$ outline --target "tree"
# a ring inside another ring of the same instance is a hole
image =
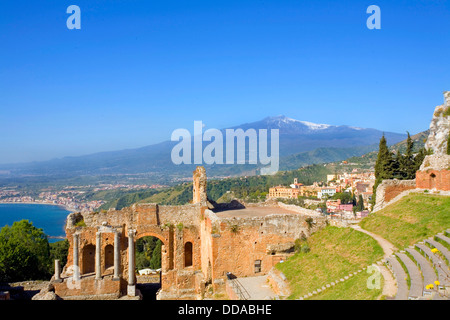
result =
[[[393,154],[389,150],[387,146],[387,142],[385,138],[384,133],[380,140],[379,146],[379,150],[376,161],[375,166],[375,175],[376,179],[373,188],[372,204],[375,205],[375,200],[376,190],[379,184],[385,179],[390,179],[393,175],[395,171],[396,163],[393,158]]]
[[[342,204],[347,204],[351,203],[354,204],[354,200],[353,195],[349,192],[338,192],[333,195],[332,198],[333,199],[335,200],[340,199]]]
[[[42,229],[34,227],[32,223],[27,220],[22,220],[14,223],[11,227],[7,225],[0,230],[0,281],[9,282],[44,279],[48,279],[51,275],[50,247],[47,238]]]
[[[407,138],[405,155],[401,157],[400,163],[399,164],[399,168],[402,175],[402,179],[414,179],[417,170],[416,168],[416,164],[413,151],[414,143],[410,136],[409,132],[407,132]]]
[[[150,236],[146,236],[137,240],[136,245],[136,268],[139,269],[149,268],[153,269],[157,269],[161,267],[161,240],[155,237]]]
[[[450,155],[450,133],[447,139],[447,155]]]
[[[67,257],[70,244],[69,243],[67,239],[64,240],[55,242],[50,244],[50,258],[51,262],[55,260],[60,260],[61,268],[64,267],[67,262]],[[55,263],[51,263],[51,272],[53,273],[54,271],[54,264]]]
[[[360,194],[358,198],[358,200],[356,206],[356,212],[359,212],[364,210],[364,201],[362,195]]]
[[[151,260],[150,261],[150,268],[152,269],[156,269],[161,268],[161,248],[162,244],[161,240],[158,239],[156,246],[153,251]]]

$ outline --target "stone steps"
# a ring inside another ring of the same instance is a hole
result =
[[[428,246],[423,243],[418,243],[414,245],[421,250],[420,251],[432,261],[434,269],[437,270],[438,274],[438,279],[442,286],[443,285],[449,286],[450,282],[446,279],[446,275],[442,268],[447,268],[445,262],[436,255],[433,254]]]
[[[441,233],[439,234],[437,234],[436,237],[437,237],[444,241],[450,245],[450,238]]]
[[[397,252],[396,254],[405,265],[410,278],[410,287],[408,295],[408,298],[416,299],[422,296],[423,292],[423,283],[422,276],[419,269],[416,265],[406,254],[401,252]]]
[[[408,289],[407,282],[406,280],[407,276],[403,268],[395,256],[391,256],[386,259],[386,261],[392,272],[393,273],[397,283],[397,292],[395,298],[394,296],[394,300],[408,300]]]
[[[450,252],[445,246],[438,242],[433,239],[426,239],[428,240],[424,240],[427,242],[435,248],[439,250],[445,257],[448,260],[446,261],[450,261]]]
[[[437,279],[437,277],[434,269],[431,263],[420,253],[412,247],[405,249],[408,253],[412,255],[415,260],[418,264],[422,273],[423,279],[423,295],[431,294],[431,292],[430,291],[425,289],[426,285],[434,283]]]

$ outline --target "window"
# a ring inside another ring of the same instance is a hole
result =
[[[255,268],[255,273],[257,273],[261,272],[261,260],[255,260],[254,266]]]

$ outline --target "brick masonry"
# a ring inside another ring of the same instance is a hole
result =
[[[313,211],[276,207],[276,204],[264,204],[264,212],[271,211],[272,205],[275,212],[285,212],[281,214],[268,214],[252,217],[218,217],[216,213],[208,208],[212,204],[207,200],[206,189],[206,175],[203,167],[198,167],[193,175],[193,203],[182,206],[160,206],[156,204],[136,204],[125,209],[88,213],[73,213],[68,216],[66,224],[66,234],[70,244],[67,263],[61,274],[62,282],[55,282],[55,294],[64,299],[79,299],[97,297],[119,297],[127,294],[129,276],[128,271],[128,231],[135,230],[134,241],[145,236],[155,236],[163,242],[162,253],[161,289],[157,299],[200,299],[204,296],[207,285],[211,285],[216,293],[224,293],[226,289],[226,273],[230,272],[238,277],[242,277],[267,274],[275,264],[291,255],[295,240],[303,236],[307,236],[326,225],[326,219]],[[81,278],[78,286],[72,283],[74,261],[73,260],[74,234],[78,234],[78,264],[80,268]],[[119,281],[113,279],[113,254],[115,243],[115,233],[119,233],[119,248],[120,258]],[[101,232],[100,242],[101,246],[100,253],[101,279],[95,279],[97,232]],[[305,221],[307,217],[312,217],[313,221],[310,225]]]

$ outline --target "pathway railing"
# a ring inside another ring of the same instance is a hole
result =
[[[227,278],[232,287],[233,290],[239,298],[239,300],[248,300],[250,297],[250,295],[243,285],[240,283],[236,276],[235,276],[229,272],[227,274]]]

